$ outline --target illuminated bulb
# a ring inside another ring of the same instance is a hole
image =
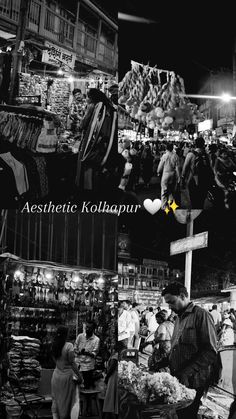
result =
[[[227,93],[223,93],[225,94],[222,94],[221,99],[225,102],[227,103],[230,102],[231,98],[231,95]]]
[[[72,83],[73,81],[74,83],[74,79],[71,75],[68,79],[68,82]]]
[[[6,50],[7,52],[12,50],[12,49],[9,45]]]
[[[61,68],[57,71],[58,76],[59,75],[63,75],[63,72]]]
[[[20,270],[16,270],[18,271],[15,271],[14,276],[16,277],[20,277],[22,273]]]
[[[0,49],[0,53],[2,53],[2,49]]]
[[[45,274],[46,279],[52,279],[53,275],[50,273],[46,273],[46,276]]]

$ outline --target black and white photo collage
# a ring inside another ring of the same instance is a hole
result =
[[[219,7],[211,0],[196,3],[125,0],[0,0],[0,362],[0,419],[236,419],[236,61],[236,33],[233,9],[223,4]]]

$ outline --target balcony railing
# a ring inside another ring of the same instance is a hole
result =
[[[96,67],[99,65],[115,70],[117,66],[117,54],[115,50],[115,46],[108,45],[104,39],[100,40],[96,31],[92,32],[84,22],[80,21],[76,24],[60,15],[60,14],[46,6],[39,0],[31,0],[27,23],[27,28],[32,31],[35,32],[49,40],[54,41],[64,47],[68,47],[74,50],[78,57],[82,57]],[[0,20],[3,19],[11,23],[17,24],[19,20],[20,8],[20,0],[0,0]]]
[[[75,25],[68,21],[64,18],[58,15],[56,12],[52,11],[48,8],[46,8],[45,19],[44,24],[45,36],[52,40],[53,40],[62,44],[65,46],[73,47],[74,33],[75,29]]]

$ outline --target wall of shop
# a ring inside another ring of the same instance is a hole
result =
[[[109,214],[57,214],[53,213],[33,214],[9,211],[7,217],[4,236],[4,242],[3,246],[6,251],[27,260],[43,260],[66,264],[74,266],[83,266],[101,269],[117,270],[116,263],[116,231],[117,217]]]
[[[65,123],[67,119],[69,102],[70,94],[70,85],[67,80],[60,79],[54,78],[53,79],[48,76],[34,75],[23,73],[21,73],[19,81],[19,96],[40,95],[43,108],[46,108],[47,102],[48,100],[49,110],[57,114],[61,119]]]

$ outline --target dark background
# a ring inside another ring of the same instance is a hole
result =
[[[142,259],[146,258],[167,261],[170,267],[184,270],[185,264],[185,254],[170,256],[170,242],[186,237],[186,225],[178,223],[172,212],[167,215],[161,211],[154,215],[150,215],[147,211],[143,210],[136,214],[128,215],[119,217],[119,231],[125,230],[130,233],[131,243],[131,256],[138,259],[142,264]],[[203,249],[193,251],[193,277],[203,281],[207,277],[209,273],[215,273],[222,281],[229,272],[236,279],[236,260],[235,256],[236,246],[236,217],[231,213],[227,211],[221,211],[213,210],[211,211],[203,211],[194,222],[194,235],[204,231],[208,231],[208,247]]]
[[[130,68],[130,59],[146,64],[155,65],[160,69],[173,70],[184,78],[187,93],[197,93],[203,80],[209,76],[210,72],[223,68],[232,69],[232,57],[234,41],[236,35],[235,16],[235,8],[232,3],[218,4],[212,1],[199,2],[161,2],[154,0],[119,0],[119,12],[135,15],[156,20],[154,24],[131,23],[119,19],[119,75],[120,81]]]

